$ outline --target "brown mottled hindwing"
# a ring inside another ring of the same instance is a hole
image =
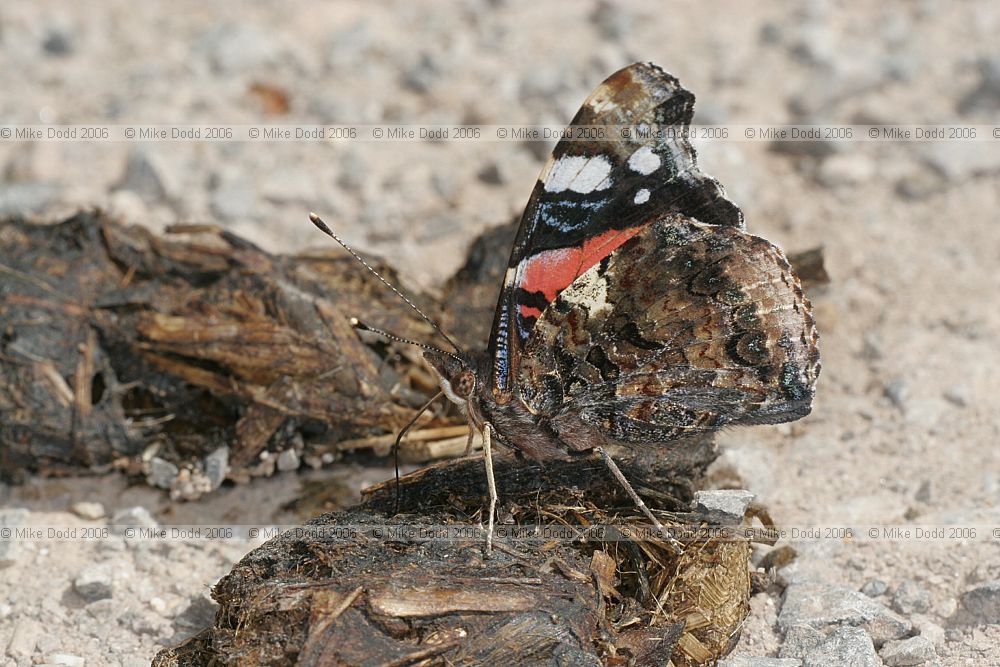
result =
[[[681,214],[665,215],[565,288],[537,321],[521,360],[518,386],[521,399],[532,413],[549,422],[571,448],[587,449],[606,438],[632,444],[666,442],[733,424],[774,423],[795,420],[809,413],[820,366],[816,332],[809,303],[781,251],[767,241],[734,228],[703,224]]]

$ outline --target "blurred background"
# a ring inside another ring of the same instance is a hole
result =
[[[1000,5],[984,2],[755,2],[649,2],[474,0],[451,2],[145,2],[68,3],[43,0],[0,5],[0,125],[123,124],[565,124],[599,81],[632,61],[652,61],[676,76],[697,97],[695,122],[706,124],[926,124],[963,126],[1000,124]],[[730,141],[696,142],[703,171],[717,178],[745,213],[748,228],[792,252],[823,245],[832,284],[814,299],[824,364],[814,414],[800,423],[724,433],[716,482],[752,489],[779,522],[828,525],[855,522],[1000,526],[1000,468],[997,464],[1000,294],[1000,153],[995,140],[748,142],[735,135]],[[160,231],[173,222],[219,224],[276,253],[330,246],[307,222],[307,211],[318,211],[351,243],[397,267],[404,285],[434,291],[463,263],[468,245],[480,233],[519,215],[552,143],[511,141],[37,142],[0,140],[0,215],[21,214],[52,222],[81,208],[102,207],[121,219]],[[203,591],[249,546],[177,546],[145,551],[54,550],[26,543],[0,575],[0,666],[73,651],[97,664],[145,664],[157,647],[177,640],[213,613]],[[969,619],[963,595],[1000,577],[1000,543],[807,543],[785,576],[869,592],[931,640],[938,664],[989,664],[1000,641],[999,620]],[[298,493],[287,472],[283,494],[238,488],[198,506],[172,507],[160,493],[100,480],[61,481],[59,487],[0,487],[1,504],[34,513],[18,520],[65,522],[72,504],[101,494],[103,513],[143,504],[160,520],[242,520]],[[748,655],[776,655],[782,642],[776,599],[758,595],[739,650]],[[92,562],[111,563],[115,607],[62,595]],[[44,588],[23,584],[43,564],[55,574]],[[91,522],[92,508],[71,519]]]
[[[877,9],[864,2],[755,3],[543,2],[467,1],[442,3],[289,2],[150,3],[140,12],[125,1],[80,5],[57,2],[8,3],[0,11],[0,120],[25,124],[118,124],[383,123],[564,124],[595,85],[620,67],[638,60],[653,61],[678,77],[696,95],[698,123],[942,123],[995,117],[1000,83],[994,45],[996,9],[988,3],[916,3]],[[327,243],[307,226],[304,212],[318,210],[361,248],[383,254],[412,279],[431,287],[456,269],[470,237],[521,212],[550,142],[177,142],[129,143],[100,142],[0,143],[0,213],[68,214],[80,207],[99,206],[156,229],[175,221],[220,223],[279,253]],[[969,156],[924,156],[926,146],[832,143],[770,145],[738,141],[701,146],[704,169],[721,180],[754,226],[787,224],[792,217],[810,218],[861,193],[896,193],[903,204],[971,176],[983,164]],[[813,230],[793,225],[799,244],[810,243]]]

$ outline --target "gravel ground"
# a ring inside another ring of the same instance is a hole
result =
[[[744,210],[749,228],[792,251],[823,244],[833,283],[814,299],[824,365],[813,416],[796,424],[725,432],[715,481],[749,488],[783,526],[872,525],[978,527],[979,534],[940,539],[819,539],[794,542],[799,557],[777,573],[780,586],[757,596],[731,665],[1000,665],[1000,540],[983,539],[1000,522],[999,395],[1000,262],[1000,153],[991,142],[858,142],[766,143],[733,140],[700,145],[702,165]],[[590,90],[609,73],[635,60],[652,60],[673,73],[698,97],[697,119],[705,123],[997,123],[1000,119],[1000,62],[994,49],[1000,14],[997,4],[920,2],[880,9],[863,2],[695,4],[485,1],[442,3],[148,2],[61,3],[41,0],[0,6],[0,123],[409,123],[558,124],[567,121]],[[0,142],[0,213],[33,213],[46,220],[94,205],[157,229],[174,222],[219,223],[278,253],[326,245],[305,219],[308,210],[323,212],[349,241],[396,264],[406,284],[433,289],[460,264],[470,239],[522,209],[549,145],[506,142]],[[0,665],[38,664],[138,665],[212,616],[205,591],[253,542],[136,545],[113,539],[98,543],[42,540],[0,546]],[[94,507],[70,509],[79,501],[101,501],[108,516],[140,506],[158,523],[292,521],[282,507],[306,481],[332,476],[350,493],[378,473],[342,470],[283,474],[182,506],[122,480],[36,480],[20,488],[0,487],[0,525],[104,526]]]

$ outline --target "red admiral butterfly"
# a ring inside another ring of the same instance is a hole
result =
[[[605,446],[683,446],[684,441],[730,425],[787,422],[809,414],[820,365],[811,307],[781,250],[764,239],[745,233],[741,211],[727,199],[719,183],[699,171],[687,134],[695,98],[673,77],[654,65],[638,63],[613,74],[590,95],[570,126],[606,127],[613,140],[560,141],[540,174],[519,225],[485,354],[428,350],[423,354],[439,376],[443,393],[464,410],[472,427],[482,432],[491,493],[489,542],[496,496],[491,463],[491,436],[538,462],[598,451],[640,507],[659,525],[604,451]],[[312,221],[333,236],[315,216]]]

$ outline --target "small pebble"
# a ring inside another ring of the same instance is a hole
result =
[[[103,518],[106,512],[105,508],[102,503],[96,502],[80,501],[72,505],[70,509],[74,514],[82,518],[90,520],[97,520]]]
[[[96,564],[86,568],[74,579],[73,586],[75,591],[88,602],[93,602],[112,597],[112,574],[110,564]]]
[[[213,490],[219,488],[225,479],[229,469],[229,449],[226,445],[218,448],[205,457],[205,474]]]
[[[856,667],[881,667],[881,663],[873,645],[872,639],[862,628],[852,627],[840,627],[831,632],[824,641],[806,655],[803,660],[803,667],[829,667],[837,665]]]
[[[924,664],[937,656],[934,645],[927,637],[917,636],[907,639],[887,642],[880,652],[880,656],[887,667],[910,667]]]
[[[898,612],[905,615],[910,615],[916,613],[923,613],[929,610],[932,601],[930,593],[925,589],[915,582],[911,580],[907,580],[900,584],[893,595],[892,602],[893,609]]]
[[[1000,623],[1000,580],[995,580],[976,587],[965,592],[961,598],[962,604],[968,612],[977,618],[981,622],[995,624]]]
[[[296,450],[292,448],[290,448],[281,452],[277,458],[277,467],[279,471],[286,472],[298,470],[300,463],[299,456]]]
[[[742,521],[747,509],[754,498],[754,494],[746,490],[711,490],[695,492],[694,503],[696,511],[713,514],[720,514],[731,523],[738,523]]]
[[[44,634],[44,629],[41,624],[31,618],[21,618],[15,625],[6,649],[6,653],[9,657],[19,660],[27,660],[34,654],[38,641]]]
[[[861,590],[862,593],[869,597],[877,597],[885,594],[888,589],[888,585],[885,581],[878,579],[872,579],[865,583]]]

